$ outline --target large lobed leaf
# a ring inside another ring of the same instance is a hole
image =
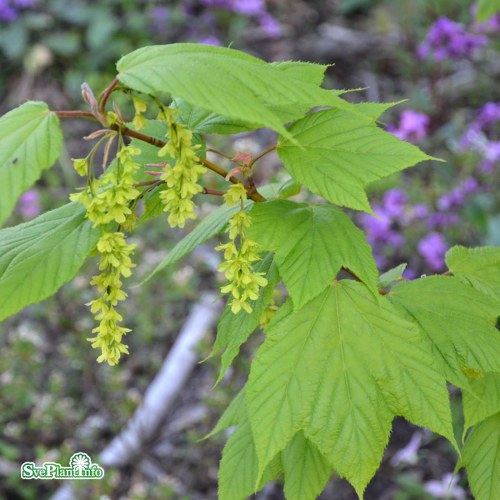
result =
[[[470,390],[463,391],[463,402],[465,425],[465,430],[487,418],[495,414],[500,412],[500,373],[487,373],[478,380],[471,381],[471,386]]]
[[[316,75],[323,74],[325,67],[317,65],[303,65],[299,70],[297,62],[280,66],[266,63],[262,60],[233,49],[199,44],[179,43],[167,45],[144,47],[125,56],[117,63],[118,79],[127,87],[150,94],[167,93],[176,98],[180,98],[193,105],[225,117],[246,122],[258,126],[271,128],[293,140],[283,125],[287,121],[298,117],[293,111],[294,107],[299,107],[299,115],[303,115],[305,111],[319,105],[336,106],[345,109],[353,109],[350,104],[338,97],[339,92],[318,88],[318,76],[308,81],[312,72]],[[364,120],[360,113],[357,120]]]
[[[500,306],[497,301],[464,284],[455,277],[443,276],[433,276],[417,280],[401,283],[393,287],[389,296],[394,303],[403,308],[425,334],[432,347],[432,352],[446,378],[456,386],[468,389],[470,381],[478,378],[488,371],[500,371],[500,333],[494,326],[500,311]]]
[[[281,464],[278,457],[269,464],[261,478],[258,481],[258,461],[253,440],[251,428],[247,418],[244,418],[238,425],[229,438],[224,448],[219,470],[219,500],[243,500],[264,487],[266,483],[274,479],[280,475],[282,470]]]
[[[174,106],[181,111],[181,119],[186,126],[196,133],[217,134],[234,134],[256,129],[259,125],[223,116],[209,110],[196,106],[182,99],[174,99]],[[283,62],[271,63],[271,65],[283,72],[285,76],[303,81],[308,84],[321,85],[324,75],[327,66],[323,65],[304,62],[288,61]],[[271,106],[283,123],[302,117],[309,110],[308,106],[301,106],[294,105],[285,107],[275,106]]]
[[[0,227],[9,215],[14,207],[19,196],[39,178],[43,170],[52,166],[59,155],[62,143],[62,136],[57,115],[50,111],[45,103],[30,101],[12,110],[0,118]]]
[[[40,301],[55,293],[61,285],[73,278],[98,240],[99,230],[92,228],[92,223],[85,218],[85,209],[76,203],[71,203],[48,212],[29,222],[10,228],[0,230],[0,321],[27,306]]]
[[[302,431],[297,432],[285,449],[273,458],[259,481],[258,459],[251,429],[248,419],[245,397],[245,390],[243,388],[227,409],[210,435],[232,426],[237,426],[225,446],[219,472],[219,495],[221,500],[235,500],[248,498],[251,494],[260,489],[269,481],[283,474],[285,486],[285,493],[287,500],[314,500],[321,492],[332,473],[333,469],[331,465],[314,444],[306,437]]]
[[[284,477],[284,489],[286,500],[314,500],[321,493],[332,473],[333,468],[325,457],[319,450],[315,444],[305,436],[303,432],[299,431],[295,435],[289,444],[281,454],[281,458]]]
[[[274,252],[280,274],[286,285],[295,307],[299,308],[317,295],[330,284],[342,267],[347,268],[356,274],[373,292],[377,294],[377,271],[370,247],[366,241],[364,235],[342,211],[330,205],[310,205],[284,200],[256,204],[251,208],[252,224],[248,231],[249,236],[260,244],[264,250]]]
[[[388,440],[393,416],[400,415],[418,425],[423,425],[454,441],[445,379],[434,362],[432,354],[423,334],[412,324],[401,317],[386,297],[376,298],[362,284],[348,280],[334,283],[302,308],[289,313],[268,329],[266,340],[255,356],[246,390],[248,412],[261,474],[279,451],[284,450],[300,429],[339,474],[351,482],[360,496],[379,465]]]
[[[287,131],[295,138],[295,143],[282,136],[278,148],[278,153],[285,167],[294,178],[315,193],[338,205],[365,211],[372,212],[364,189],[367,184],[431,158],[414,146],[399,140],[391,134],[380,129],[371,120],[363,121],[355,114],[341,110],[324,110],[309,115],[293,124]]]
[[[497,413],[475,426],[466,440],[462,453],[462,461],[466,468],[470,486],[476,500],[498,500],[500,489],[500,413]]]
[[[454,276],[478,290],[499,300],[500,302],[500,248],[492,247],[466,248],[462,246],[454,246],[446,253],[446,264]]]

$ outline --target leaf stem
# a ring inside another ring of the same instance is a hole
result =
[[[209,152],[216,154],[227,159],[231,161],[233,161],[233,158],[225,153],[216,149],[212,148],[206,148],[206,151]]]
[[[251,168],[256,162],[269,153],[277,149],[277,145],[272,145],[264,150],[254,158],[252,160],[248,165],[249,168]]]

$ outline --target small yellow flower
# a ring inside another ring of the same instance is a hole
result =
[[[147,105],[146,101],[136,96],[132,96],[133,105],[136,113],[144,113],[147,109]]]
[[[247,201],[247,193],[245,188],[242,183],[237,183],[233,184],[223,196],[225,201],[227,205],[232,206],[237,204],[242,201]]]
[[[140,149],[126,146],[117,154],[118,164],[114,169],[106,171],[99,179],[93,181],[91,185],[79,193],[70,195],[70,200],[80,202],[87,210],[87,217],[94,223],[94,227],[107,224],[114,221],[119,224],[124,224],[129,220],[133,219],[132,211],[128,205],[139,196],[140,192],[134,187],[136,173],[141,166],[131,158],[140,154]]]
[[[72,159],[73,163],[73,166],[76,172],[81,176],[87,176],[88,174],[88,159],[86,158],[81,158],[77,159]]]

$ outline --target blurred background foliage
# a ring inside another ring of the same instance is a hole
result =
[[[376,216],[351,214],[366,232],[382,271],[408,261],[407,278],[444,270],[444,251],[455,243],[471,246],[500,244],[500,199],[499,194],[500,124],[500,16],[481,24],[475,22],[473,2],[414,0],[188,0],[181,2],[139,0],[87,2],[74,0],[0,0],[0,109],[3,113],[29,99],[46,100],[53,109],[82,108],[80,85],[85,81],[99,93],[115,75],[114,64],[121,56],[143,45],[189,41],[224,45],[248,51],[267,60],[298,59],[335,64],[327,73],[326,87],[365,89],[348,95],[347,99],[395,102],[407,99],[382,116],[381,126],[446,162],[431,161],[369,187]],[[128,337],[131,353],[117,368],[98,365],[86,339],[93,323],[84,304],[93,298],[88,282],[97,264],[91,258],[81,273],[52,299],[30,307],[0,326],[0,498],[49,498],[59,485],[53,482],[19,480],[19,464],[26,460],[66,462],[75,450],[97,455],[128,421],[173,343],[191,307],[204,290],[215,290],[222,279],[213,271],[215,255],[208,246],[173,269],[167,269],[139,288],[128,287],[127,325],[134,331]],[[161,498],[216,499],[217,464],[224,436],[197,443],[244,382],[251,356],[260,341],[257,335],[244,350],[222,383],[211,391],[218,370],[217,358],[198,366],[159,436],[136,465],[107,472],[105,481],[82,486],[81,498]],[[397,419],[382,467],[369,487],[366,499],[472,498],[463,472],[450,481],[456,458],[446,442]],[[16,224],[62,204],[78,183],[69,158],[83,156],[89,146],[80,138],[92,130],[87,123],[71,121],[63,123],[67,144],[58,164],[22,197],[9,223]],[[158,218],[143,225],[133,238],[137,245],[135,282],[140,282],[189,229],[172,231]],[[258,152],[272,141],[274,135],[259,131],[229,141],[212,137],[214,145],[229,152]],[[354,491],[344,482],[334,477],[321,498],[354,500]],[[276,157],[270,156],[258,176],[263,183],[279,176]],[[460,395],[452,390],[457,430],[460,435]],[[278,485],[270,485],[259,498],[282,498]],[[212,210],[211,200],[200,199],[202,216]],[[207,356],[212,339],[200,347],[200,358]]]

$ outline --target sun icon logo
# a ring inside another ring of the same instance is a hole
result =
[[[83,471],[89,469],[91,462],[90,457],[85,453],[80,452],[72,455],[69,462],[70,467],[75,471],[75,475],[79,476],[83,475]]]

